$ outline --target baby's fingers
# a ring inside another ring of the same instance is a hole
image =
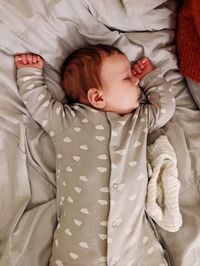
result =
[[[133,67],[133,68],[137,73],[141,73],[142,71],[139,64],[137,62]]]
[[[37,63],[37,55],[34,54],[33,53],[32,58],[33,63]]]
[[[22,61],[22,60],[21,56],[17,55],[16,57],[15,55],[14,61],[15,59],[15,63],[23,62]]]
[[[131,69],[132,75],[137,75],[137,73],[133,68]]]
[[[145,65],[150,61],[146,58],[143,58],[141,59],[136,63],[140,66],[141,69],[144,69]]]
[[[22,63],[26,65],[27,63],[28,65],[28,61],[27,58],[25,54],[23,54],[21,55]]]
[[[36,55],[37,61],[38,62],[42,62],[43,61],[43,57],[42,59],[39,55]]]
[[[145,57],[140,60],[140,62],[141,60],[144,65],[146,63],[149,62],[149,59]]]
[[[33,63],[33,58],[32,54],[28,54],[27,53],[26,58],[29,64]]]

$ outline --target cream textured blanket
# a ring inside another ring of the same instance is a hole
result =
[[[172,146],[168,140],[167,136],[161,135],[155,142],[155,143],[147,147],[147,156],[148,164],[149,180],[147,192],[147,196],[146,209],[149,215],[153,218],[156,223],[167,231],[174,232],[178,230],[182,224],[182,216],[180,212],[179,205],[179,198],[180,182],[178,179],[177,160],[175,152]]]

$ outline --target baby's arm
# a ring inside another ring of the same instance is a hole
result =
[[[132,70],[132,74],[137,77],[140,81],[140,85],[144,91],[145,94],[148,100],[147,104],[141,104],[141,112],[144,112],[144,116],[146,116],[148,120],[149,124],[149,131],[151,132],[165,125],[171,118],[174,113],[175,109],[175,99],[169,84],[163,77],[159,69],[155,69],[148,58],[142,58],[133,66]]]
[[[52,97],[46,86],[44,82],[43,75],[44,61],[39,55],[29,54],[23,54],[15,56],[15,63],[17,67],[17,83],[19,88],[19,92],[22,98],[22,99],[34,120],[38,122],[51,137],[61,133],[67,128],[68,128],[75,116],[75,113],[67,106],[62,106],[64,105]]]

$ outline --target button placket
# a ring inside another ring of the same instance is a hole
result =
[[[118,122],[119,118],[118,116],[113,116],[113,114],[108,115],[108,119],[110,122],[111,126],[110,147],[111,170],[110,179],[110,210],[110,214],[108,222],[108,239],[111,239],[112,241],[108,241],[108,252],[109,264],[110,266],[114,266],[118,264],[119,259],[116,255],[114,250],[113,249],[114,246],[113,239],[115,239],[116,230],[120,224],[118,221],[118,216],[116,213],[117,209],[116,203],[118,200],[118,193],[121,193],[120,192],[119,188],[121,179],[120,162],[121,156],[119,153],[120,149],[121,151],[120,142],[120,136],[122,132],[121,129],[122,129],[122,125]]]

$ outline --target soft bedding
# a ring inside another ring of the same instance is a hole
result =
[[[149,143],[153,143],[160,134],[165,134],[174,148],[177,157],[178,175],[181,184],[179,200],[183,223],[178,232],[171,233],[153,224],[157,236],[165,249],[165,254],[169,259],[171,265],[179,266],[200,265],[200,248],[199,244],[200,234],[200,191],[199,187],[200,165],[198,161],[200,144],[200,112],[190,94],[185,81],[178,71],[176,52],[174,42],[175,37],[176,15],[177,4],[174,0],[162,1],[148,0],[150,10],[146,5],[142,11],[142,4],[137,5],[137,1],[103,0],[99,1],[89,0],[45,0],[29,1],[0,0],[0,95],[0,211],[0,266],[48,265],[51,256],[53,235],[56,225],[56,185],[54,153],[53,146],[50,139],[46,134],[32,118],[24,106],[19,96],[16,81],[16,71],[14,66],[13,55],[24,52],[31,52],[40,54],[46,61],[45,78],[51,92],[57,99],[62,100],[64,96],[60,86],[59,70],[63,60],[71,51],[87,44],[103,43],[116,45],[127,54],[130,60],[134,61],[143,56],[149,57],[155,66],[160,68],[165,77],[170,83],[176,99],[176,112],[168,124],[149,137]],[[148,261],[144,261],[143,265],[151,266]],[[134,15],[129,8],[134,6]]]

